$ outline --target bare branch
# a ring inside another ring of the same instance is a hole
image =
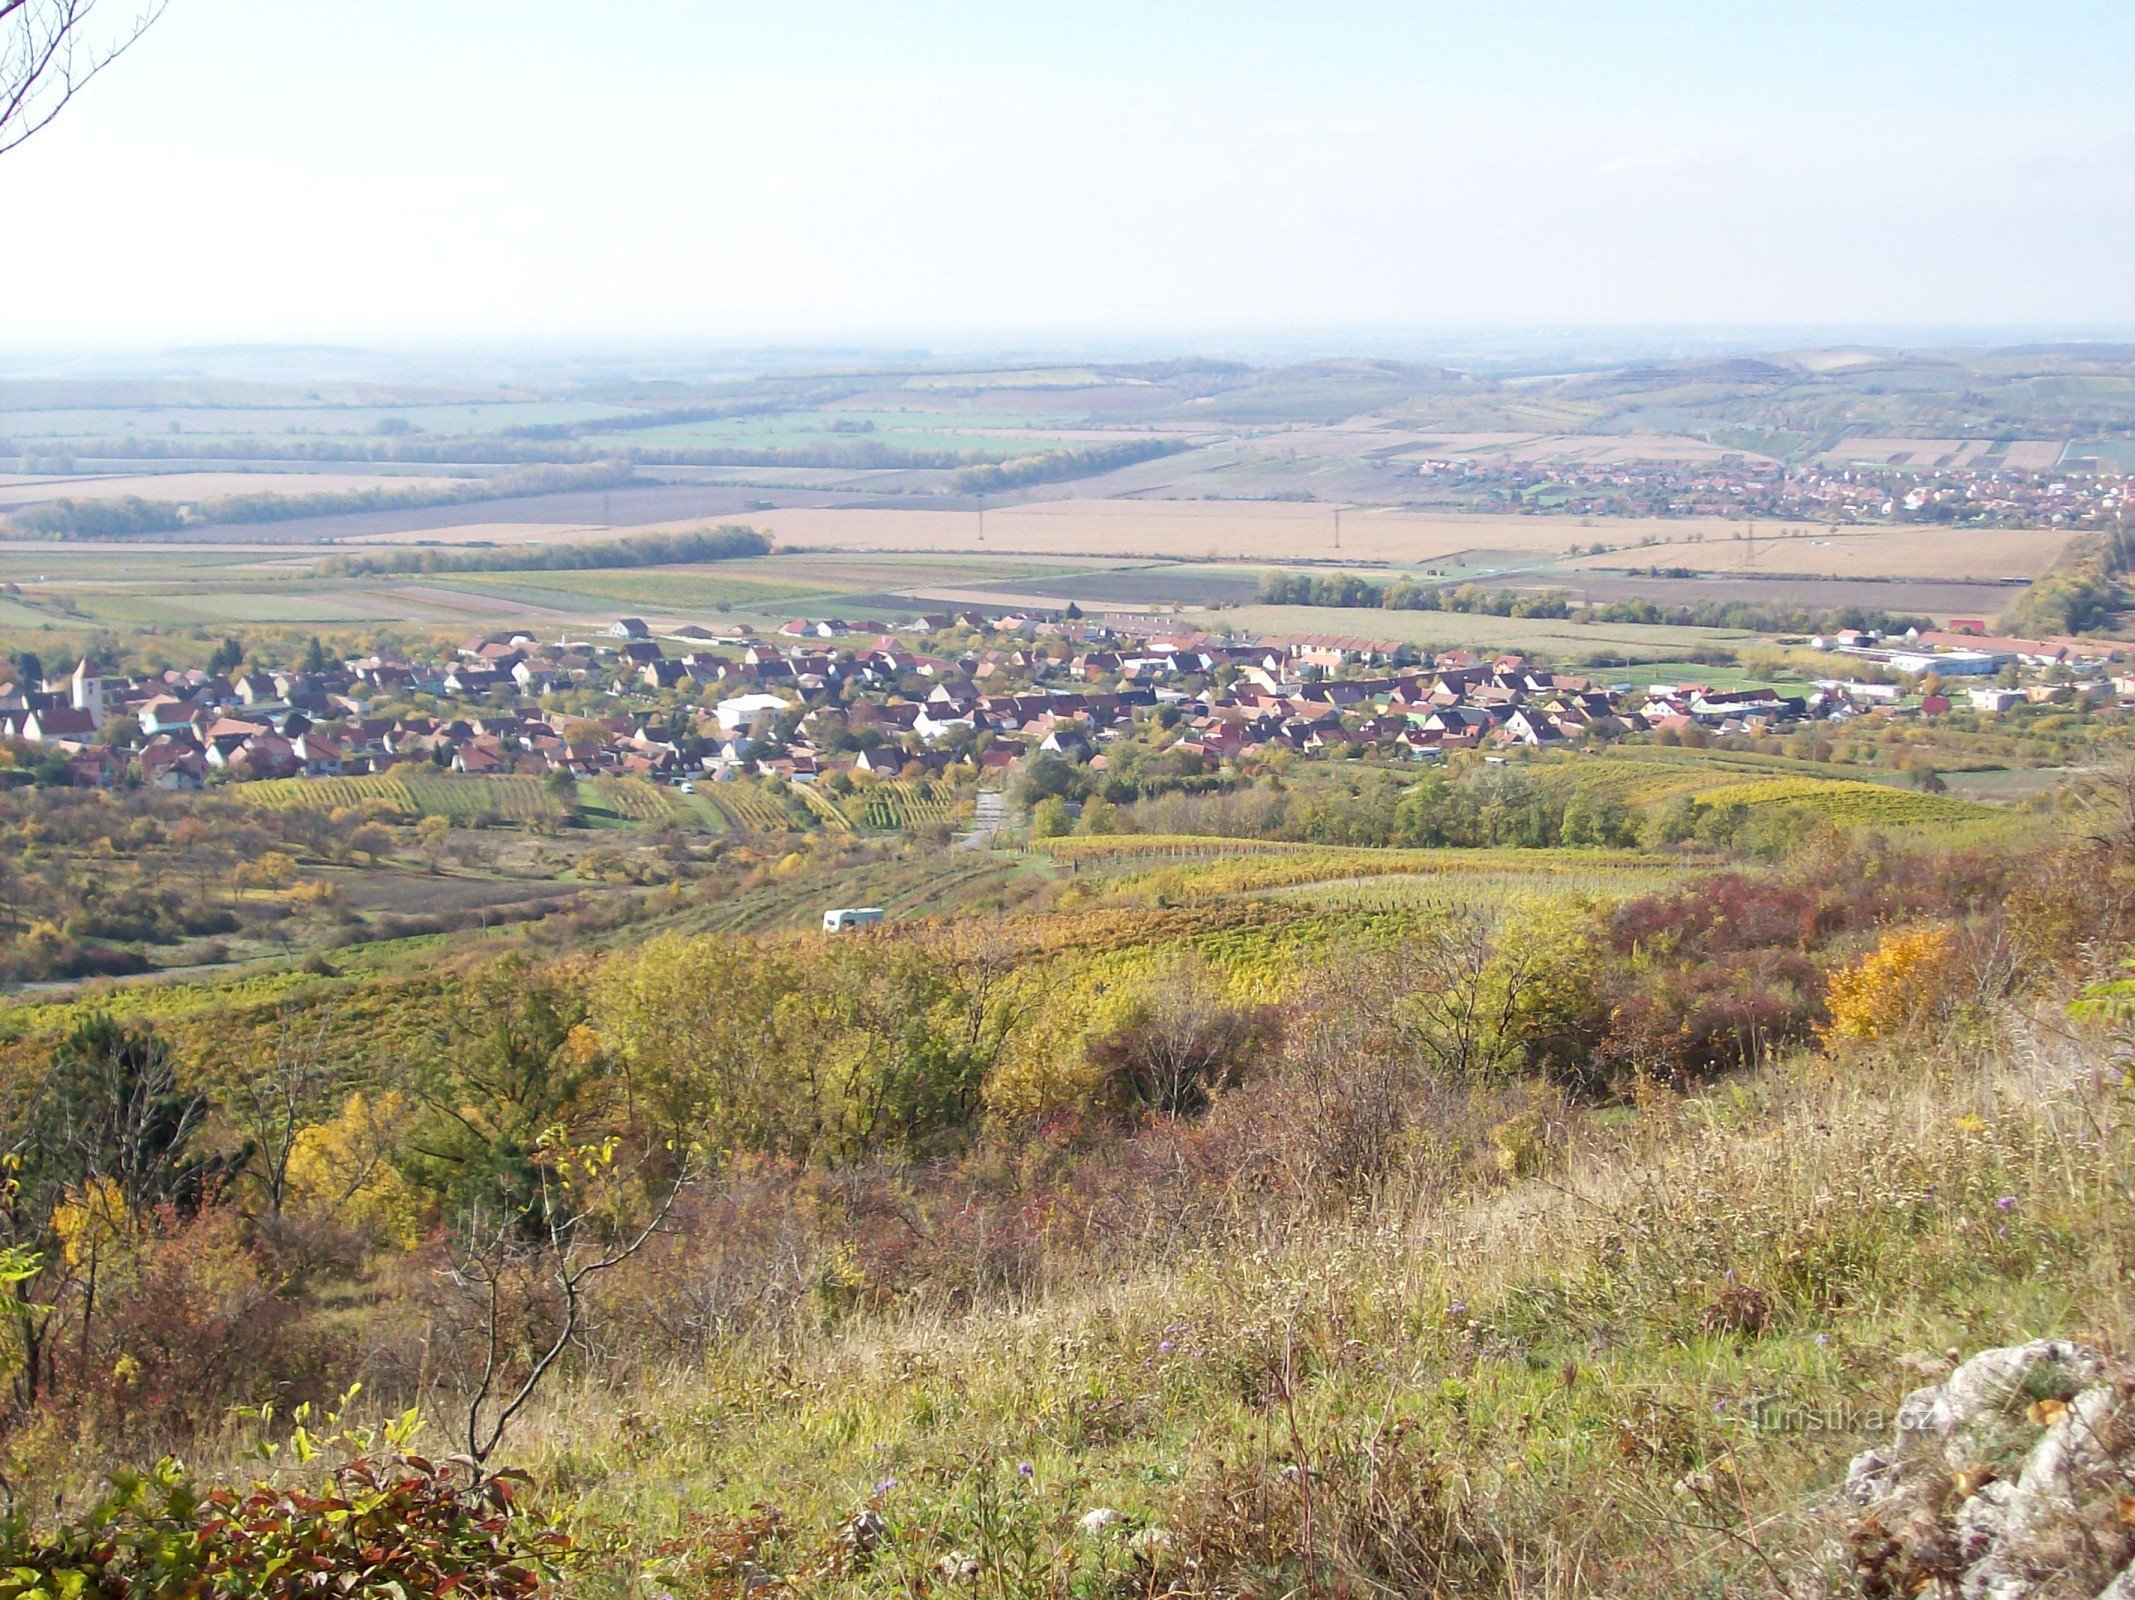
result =
[[[0,0],[0,154],[8,153],[50,124],[68,102],[102,71],[126,53],[160,17],[169,0],[141,0],[130,18],[108,29],[99,25],[99,0]]]
[[[632,1259],[663,1229],[682,1194],[696,1181],[695,1165],[686,1161],[665,1185],[652,1215],[624,1236],[599,1247],[587,1246],[590,1217],[544,1205],[545,1225],[539,1238],[530,1242],[508,1221],[493,1233],[482,1234],[479,1219],[471,1219],[466,1249],[454,1266],[453,1278],[480,1293],[483,1353],[482,1371],[467,1397],[464,1419],[466,1454],[482,1467],[495,1453],[511,1425],[584,1329],[589,1291],[598,1276]],[[547,1342],[534,1352],[518,1385],[499,1403],[499,1380],[504,1375],[503,1328],[507,1316],[502,1287],[507,1275],[546,1276],[560,1301],[548,1318]]]

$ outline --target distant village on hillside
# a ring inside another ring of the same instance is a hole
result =
[[[683,624],[659,633],[640,617],[622,617],[597,637],[545,642],[516,629],[481,636],[433,659],[314,659],[298,670],[108,676],[85,659],[68,676],[0,686],[0,737],[64,768],[64,782],[185,789],[222,781],[367,775],[411,763],[468,775],[623,776],[679,785],[757,777],[801,783],[888,776],[984,777],[1039,753],[1102,769],[1110,742],[1132,733],[1209,768],[1279,752],[1431,761],[1451,751],[1597,744],[1628,733],[1759,735],[1808,720],[1944,715],[1955,706],[1995,715],[2032,703],[2106,705],[2135,700],[2135,674],[2118,671],[2123,646],[2094,640],[1994,638],[1980,621],[1888,638],[1853,629],[1808,640],[1838,669],[1806,691],[1697,682],[1611,682],[1542,667],[1519,655],[1488,656],[1320,634],[1262,638],[1167,630],[1162,618],[1092,620],[1060,613],[932,615],[895,627],[877,621],[795,620],[769,633]]]

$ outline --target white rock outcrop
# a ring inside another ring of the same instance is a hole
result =
[[[1980,1353],[1904,1399],[1891,1447],[1865,1452],[1852,1461],[1843,1495],[1857,1511],[1847,1533],[1854,1576],[1867,1600],[1920,1595],[1942,1600],[2135,1600],[2135,1370],[2069,1340],[2039,1340]]]

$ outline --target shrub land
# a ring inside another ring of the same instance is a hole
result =
[[[1589,761],[1122,801],[1115,825],[1191,817],[1223,829],[1100,832],[956,858],[909,831],[950,817],[948,789],[910,778],[804,802],[718,785],[747,837],[684,846],[698,876],[633,887],[630,865],[686,797],[627,781],[529,793],[653,832],[589,836],[573,870],[640,895],[620,923],[222,981],[20,999],[1,1018],[9,1481],[37,1487],[5,1528],[6,1566],[53,1593],[268,1584],[272,1573],[388,1572],[404,1593],[737,1593],[771,1584],[826,1593],[1546,1593],[1576,1563],[1586,1592],[1684,1595],[1852,1580],[1828,1564],[1850,1531],[1827,1493],[1911,1383],[1900,1356],[2048,1332],[2117,1345],[2129,1332],[2121,1195],[2135,1171],[2135,1127],[2108,1063],[2125,1042],[2118,953],[2135,934],[2135,773],[2070,794],[2067,819],[1963,833],[1983,810],[1920,791],[1626,754]],[[446,858],[451,794],[495,785],[437,777],[347,781],[324,812],[254,783],[249,805],[17,790],[8,800],[9,914],[94,944],[112,918],[234,917],[332,871],[354,886]],[[807,914],[866,886],[915,911],[862,934],[705,932],[739,906]]]

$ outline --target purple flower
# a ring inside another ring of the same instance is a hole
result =
[[[2017,1197],[2013,1195],[2003,1195],[1996,1200],[1995,1205],[1997,1210],[2006,1212],[2014,1208],[2017,1204]]]
[[[1028,1462],[1018,1463],[1016,1470],[1019,1477],[1027,1480],[1034,1477],[1034,1466]]]
[[[1819,1333],[1815,1338],[1815,1343],[1820,1347],[1828,1346],[1832,1340],[1828,1333]]]
[[[875,1488],[875,1493],[878,1497],[886,1495],[898,1486],[898,1480],[893,1477],[888,1477],[878,1482]]]
[[[1173,1341],[1167,1339],[1160,1342],[1157,1348],[1158,1354],[1167,1356],[1173,1353],[1175,1346]]]
[[[1465,1317],[1468,1311],[1466,1303],[1462,1301],[1454,1301],[1449,1308],[1449,1314],[1456,1318]]]

